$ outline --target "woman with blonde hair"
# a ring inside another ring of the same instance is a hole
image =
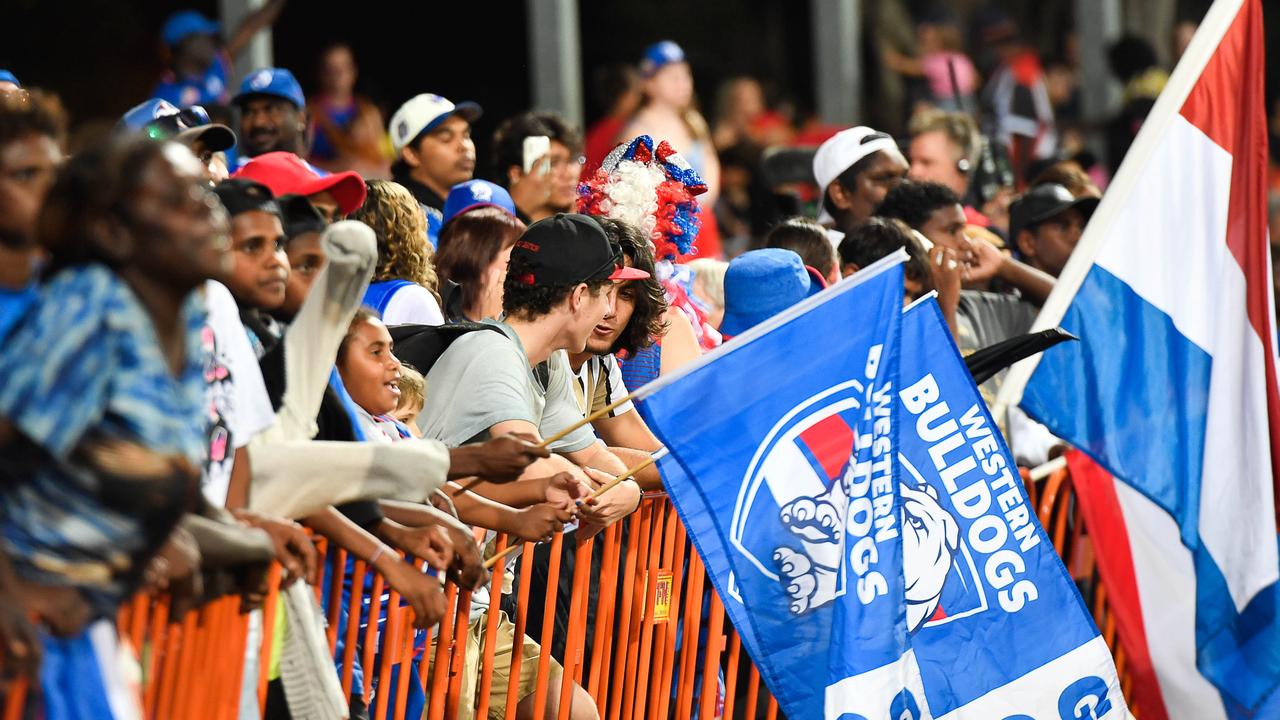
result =
[[[368,193],[363,205],[350,215],[350,219],[359,220],[373,229],[377,238],[378,260],[373,279],[364,297],[364,304],[376,310],[388,325],[403,324],[440,325],[444,323],[438,292],[438,278],[434,265],[432,248],[428,240],[426,219],[416,200],[407,189],[395,182],[384,180],[373,180],[368,182]]]

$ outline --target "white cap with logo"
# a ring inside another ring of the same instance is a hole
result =
[[[394,149],[397,153],[424,132],[434,129],[452,115],[457,115],[472,123],[482,115],[482,108],[474,102],[464,102],[456,104],[445,98],[435,94],[423,93],[412,98],[403,104],[392,116],[388,128]]]
[[[865,126],[858,126],[841,131],[823,143],[816,152],[813,159],[813,172],[819,188],[824,194],[828,187],[839,175],[859,161],[877,151],[887,151],[901,158],[901,152],[896,142],[890,135]]]

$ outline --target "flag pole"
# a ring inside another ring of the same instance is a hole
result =
[[[1077,247],[1070,257],[1030,330],[1036,332],[1058,326],[1092,267],[1110,227],[1124,210],[1141,177],[1141,172],[1156,150],[1242,6],[1244,0],[1215,0],[1203,20],[1140,130],[1087,226]],[[1009,407],[1020,402],[1024,390],[1041,357],[1036,355],[1011,366],[992,408],[993,417],[1002,417]]]
[[[571,433],[594,421],[603,417],[608,413],[632,399],[634,394],[628,394],[622,398],[618,399],[565,428],[539,443],[538,448],[544,448],[562,439]]]
[[[594,491],[586,500],[591,500],[597,498],[651,465],[666,454],[666,447],[657,452]],[[523,547],[524,543],[520,542],[512,545],[491,557],[484,562],[484,569],[490,569],[503,559]],[[577,502],[580,506],[583,501]]]

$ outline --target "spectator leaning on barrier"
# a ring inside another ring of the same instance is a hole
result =
[[[620,353],[631,355],[651,345],[666,332],[667,324],[665,318],[668,307],[664,290],[655,277],[655,262],[648,242],[639,228],[611,218],[596,218],[609,238],[622,249],[625,266],[649,273],[648,277],[619,282],[613,308],[592,331],[583,352],[568,354],[569,366],[576,376],[575,396],[584,416],[593,414],[628,395],[616,355]],[[643,460],[645,455],[659,450],[662,446],[645,424],[632,403],[626,402],[592,422],[592,427],[612,451],[632,467]],[[661,478],[654,465],[636,474],[637,482],[646,490],[661,489]]]
[[[583,416],[573,396],[573,375],[564,350],[583,352],[590,334],[610,312],[617,280],[643,279],[647,273],[623,266],[622,249],[612,245],[596,220],[581,215],[561,214],[532,225],[514,247],[504,287],[504,321],[488,323],[501,332],[474,331],[453,342],[426,375],[431,388],[422,417],[424,437],[435,437],[452,446],[479,437],[510,432],[548,438],[576,424]],[[582,479],[582,468],[595,468],[619,475],[626,466],[597,441],[590,427],[582,426],[549,446],[568,461],[538,468],[555,472],[567,469]],[[584,524],[595,532],[633,510],[640,497],[636,483],[627,481],[601,496],[598,508],[583,508]]]
[[[204,405],[203,303],[197,288],[227,269],[225,221],[204,184],[198,161],[181,145],[123,138],[81,153],[68,164],[48,193],[36,234],[49,257],[36,307],[0,351],[0,439],[6,459],[0,490],[5,545],[16,570],[24,608],[57,635],[72,636],[71,642],[45,641],[45,651],[61,656],[43,669],[41,679],[47,708],[63,708],[63,717],[97,717],[106,704],[105,684],[82,673],[96,672],[70,660],[83,652],[93,656],[91,639],[80,631],[89,620],[104,621],[107,635],[114,635],[115,612],[143,580],[143,567],[166,540],[182,513],[195,507],[207,444]]]
[[[529,112],[505,120],[495,133],[493,145],[495,174],[499,183],[509,190],[517,208],[517,216],[526,223],[532,223],[560,212],[571,212],[577,199],[577,185],[583,162],[583,141],[579,131],[558,115],[547,112]],[[549,138],[549,147],[544,155],[534,158],[530,168],[526,172],[524,150],[525,141],[533,136]]]
[[[416,96],[404,103],[391,117],[389,131],[396,158],[392,166],[392,178],[411,192],[426,214],[428,239],[434,247],[442,224],[445,198],[452,187],[472,178],[476,164],[476,151],[471,135],[472,125],[482,114],[481,106],[473,102],[454,103],[438,95],[426,93]]]

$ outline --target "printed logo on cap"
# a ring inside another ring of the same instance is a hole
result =
[[[256,90],[260,90],[270,85],[273,77],[271,71],[263,69],[254,74],[250,81],[250,87]]]
[[[493,193],[491,188],[487,185],[483,183],[478,182],[471,185],[471,191],[475,199],[482,202],[487,202],[492,200]]]
[[[402,142],[406,141],[409,133],[408,121],[403,119],[397,124],[396,132],[401,141]]]

